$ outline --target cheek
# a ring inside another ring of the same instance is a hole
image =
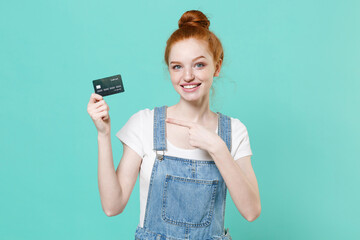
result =
[[[211,84],[211,83],[213,80],[213,76],[211,72],[212,71],[200,71],[202,72],[198,72],[196,76],[199,79],[204,82]]]
[[[177,81],[176,81],[172,79],[172,81],[171,79],[173,87],[176,87],[178,85]]]
[[[181,76],[179,72],[170,72],[170,78],[173,84],[179,82],[180,78],[180,76]]]
[[[180,84],[179,83],[176,79],[177,78],[171,77],[171,82],[174,88],[178,88],[176,87]]]

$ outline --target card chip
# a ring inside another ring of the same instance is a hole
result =
[[[108,77],[95,80],[93,80],[93,84],[95,92],[96,93],[102,96],[105,96],[114,94],[122,92],[124,92],[124,89],[121,77],[121,75],[116,75],[114,76]]]

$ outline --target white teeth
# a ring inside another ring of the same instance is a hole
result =
[[[197,85],[184,85],[183,87],[188,89],[193,88],[199,86]]]

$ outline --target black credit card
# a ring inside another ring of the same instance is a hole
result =
[[[122,92],[124,92],[124,89],[121,76],[120,74],[114,76],[93,80],[93,84],[95,92],[96,93],[102,96],[105,96],[114,94]]]

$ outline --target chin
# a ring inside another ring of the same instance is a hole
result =
[[[187,101],[192,102],[198,101],[204,98],[205,96],[205,95],[201,93],[191,94],[182,92],[182,89],[179,89],[179,91],[177,91],[181,98]]]

